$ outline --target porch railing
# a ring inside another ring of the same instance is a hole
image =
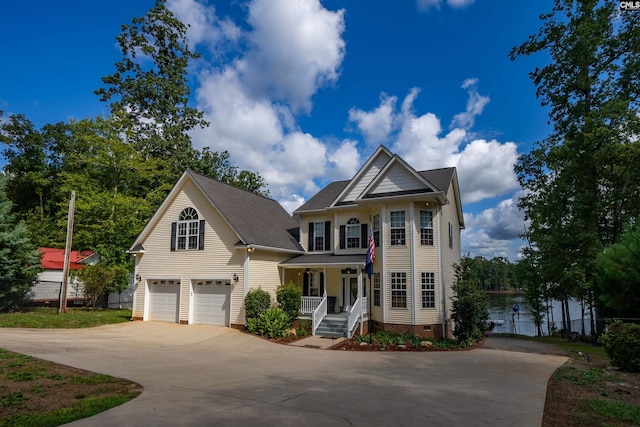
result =
[[[347,333],[347,338],[352,338],[354,329],[355,326],[362,315],[362,298],[358,298],[355,302],[351,308],[348,313],[348,320],[347,324],[348,328]]]
[[[320,304],[317,307],[312,313],[312,335],[314,336],[316,335],[316,331],[318,327],[324,318],[327,314],[327,299],[326,294],[321,300]]]
[[[369,314],[369,312],[368,297],[362,297],[362,315]]]
[[[318,297],[302,296],[302,299],[300,313],[303,314],[312,314],[321,303],[324,297]]]

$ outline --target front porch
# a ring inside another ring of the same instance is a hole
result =
[[[368,296],[371,291],[370,282],[364,272],[364,261],[365,255],[348,255],[338,256],[331,254],[315,254],[301,256],[281,263],[282,271],[282,283],[293,283],[300,287],[303,295],[300,311],[300,318],[312,320],[312,335],[351,338],[359,327],[361,332],[365,321],[369,319],[370,309]]]

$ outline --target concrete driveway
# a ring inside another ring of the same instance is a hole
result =
[[[142,395],[126,404],[90,418],[73,423],[74,426],[169,426],[260,425],[299,426],[541,426],[547,381],[553,371],[565,361],[566,357],[484,349],[452,352],[402,353],[329,351],[275,344],[228,328],[151,322],[132,322],[81,330],[48,330],[0,329],[0,347],[71,366],[133,380],[145,387]]]

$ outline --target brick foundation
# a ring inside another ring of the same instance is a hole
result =
[[[184,325],[188,324],[188,321],[186,320],[181,320],[180,319],[179,324]]]
[[[373,321],[372,328],[374,332],[381,331],[391,332],[403,334],[409,334],[420,337],[427,338],[443,338],[442,324],[415,325],[395,324]]]
[[[139,316],[134,316],[136,317],[132,317],[131,320],[134,321],[142,321],[143,319],[143,317]]]

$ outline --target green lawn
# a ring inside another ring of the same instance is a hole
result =
[[[85,308],[75,308],[69,309],[64,313],[58,314],[56,308],[48,307],[36,307],[34,308],[26,308],[20,312],[6,313],[0,313],[0,327],[27,328],[83,328],[92,327],[109,324],[121,323],[130,321],[131,317],[131,310],[101,309],[90,310]]]

